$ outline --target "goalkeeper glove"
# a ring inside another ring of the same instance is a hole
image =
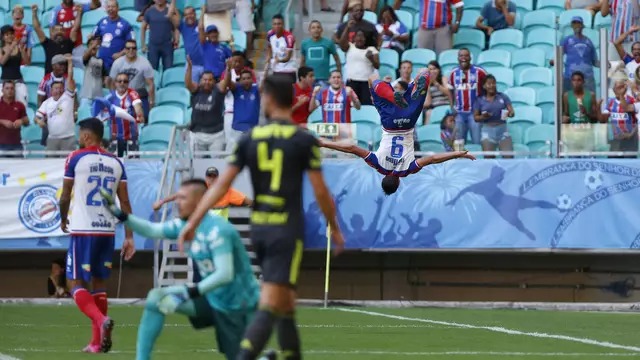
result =
[[[128,214],[121,210],[115,203],[113,196],[104,188],[100,187],[99,191],[103,199],[103,204],[109,212],[116,218],[122,222],[126,221],[128,217]]]
[[[160,312],[166,315],[171,314],[176,312],[177,308],[185,302],[191,299],[197,298],[201,295],[196,285],[194,284],[189,284],[185,286],[178,286],[172,289],[170,288],[166,290],[171,293],[164,296],[158,303],[158,308]]]

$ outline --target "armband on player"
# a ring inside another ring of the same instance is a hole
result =
[[[197,285],[195,284],[188,284],[186,285],[187,293],[190,299],[194,299],[200,297],[201,295]]]

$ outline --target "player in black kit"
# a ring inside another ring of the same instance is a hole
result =
[[[264,348],[275,325],[283,357],[292,360],[301,358],[301,347],[295,319],[296,284],[303,250],[304,220],[302,201],[303,175],[306,173],[315,193],[318,204],[326,218],[332,233],[331,237],[336,251],[342,251],[344,240],[338,224],[333,201],[324,181],[321,170],[321,156],[317,139],[312,135],[291,122],[293,91],[290,78],[279,75],[270,75],[263,82],[262,107],[269,122],[267,125],[255,127],[240,139],[225,171],[213,187],[209,189],[190,218],[179,237],[179,248],[186,241],[193,239],[194,233],[206,212],[225,194],[236,177],[245,166],[249,168],[255,198],[251,220],[251,235],[252,243],[262,270],[263,282],[261,289],[260,308],[245,333],[238,359],[256,359]]]

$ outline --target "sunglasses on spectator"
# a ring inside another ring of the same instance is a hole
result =
[[[125,47],[126,50],[135,50],[138,48],[136,47]]]
[[[120,79],[115,81],[118,83],[129,83],[129,80],[126,80]]]

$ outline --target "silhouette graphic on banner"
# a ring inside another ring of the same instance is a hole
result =
[[[464,189],[453,199],[446,204],[453,207],[459,198],[469,192],[474,193],[483,197],[503,219],[527,236],[530,240],[535,241],[536,237],[531,231],[527,229],[520,218],[519,214],[520,210],[532,208],[554,209],[558,209],[558,205],[542,200],[532,200],[522,197],[521,195],[517,196],[506,194],[497,186],[504,181],[505,170],[495,165],[491,170],[490,177],[484,181],[471,185]]]

